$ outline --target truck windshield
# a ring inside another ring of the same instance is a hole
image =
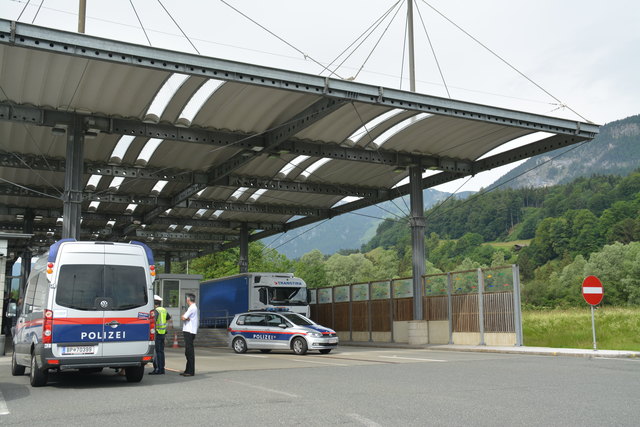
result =
[[[269,290],[269,301],[271,304],[294,305],[307,305],[307,289],[298,287],[271,287]]]
[[[146,279],[144,267],[112,265],[73,265],[65,264],[61,268],[57,286],[56,301],[58,305],[81,310],[97,310],[96,301],[100,298],[107,298],[112,300],[110,310],[124,310],[139,307],[147,304]]]

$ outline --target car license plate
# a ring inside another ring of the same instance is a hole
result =
[[[331,338],[333,339],[330,339],[329,338],[328,343],[333,344],[338,342],[338,339],[336,338]]]
[[[62,347],[62,355],[80,355],[95,354],[97,346],[69,346],[67,347]]]

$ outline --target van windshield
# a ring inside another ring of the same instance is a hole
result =
[[[146,289],[146,282],[145,269],[141,267],[114,265],[75,265],[65,264],[61,268],[57,285],[56,301],[58,305],[81,310],[100,310],[96,303],[101,299],[110,299],[110,310],[125,310],[146,305],[148,301]]]

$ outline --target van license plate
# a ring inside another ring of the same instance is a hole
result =
[[[65,355],[78,355],[95,354],[95,352],[97,348],[97,346],[70,346],[68,347],[62,347],[62,354]]]

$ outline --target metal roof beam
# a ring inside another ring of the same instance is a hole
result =
[[[169,73],[177,72],[197,76],[329,97],[340,100],[358,102],[417,111],[552,133],[572,134],[593,138],[598,132],[598,126],[593,124],[545,116],[455,100],[349,81],[296,72],[186,53],[160,49],[47,28],[0,18],[0,44],[39,50],[95,60],[165,71]]]
[[[253,189],[263,189],[275,191],[292,192],[311,193],[323,195],[335,195],[359,197],[377,197],[388,192],[387,188],[364,187],[348,185],[328,183],[305,182],[286,180],[280,180],[254,176],[234,175],[230,175],[217,182],[218,185],[222,185],[236,187],[245,187]]]
[[[222,210],[236,212],[263,214],[269,214],[291,216],[314,216],[321,217],[329,214],[331,210],[324,208],[298,206],[257,204],[249,204],[220,201],[209,201],[197,199],[189,199],[187,202],[187,207],[197,209],[209,209]]]
[[[195,241],[213,241],[217,242],[232,241],[238,240],[239,236],[237,235],[212,234],[208,233],[197,233],[169,232],[153,231],[138,229],[135,230],[136,237],[152,238],[157,239],[172,239]]]
[[[591,139],[577,136],[554,135],[550,137],[474,162],[473,168],[474,174],[550,151]],[[405,195],[409,194],[411,187],[407,184],[395,188],[388,196],[377,199],[362,199],[336,207],[331,209],[330,217],[351,212]],[[422,189],[429,188],[459,179],[471,173],[441,172],[422,179]],[[309,217],[292,221],[286,224],[288,230],[305,226],[320,221],[322,217]],[[266,230],[249,236],[251,241],[259,240],[279,233]],[[224,249],[232,247],[234,243],[227,243]]]
[[[112,134],[122,134],[203,144],[219,147],[234,147],[240,151],[222,164],[209,170],[208,178],[194,175],[187,177],[178,175],[182,181],[187,181],[189,177],[195,185],[184,194],[194,194],[202,189],[206,182],[210,185],[263,153],[281,154],[286,153],[394,166],[410,166],[419,162],[425,167],[432,167],[446,171],[471,172],[471,164],[468,160],[425,155],[402,153],[383,149],[369,150],[357,147],[343,147],[318,141],[305,141],[293,139],[279,140],[277,146],[267,142],[277,137],[270,134],[246,134],[215,130],[187,129],[168,124],[149,124],[136,119],[111,118],[94,115],[79,114],[82,118],[87,129]],[[0,100],[0,119],[51,127],[63,127],[74,120],[76,113],[51,110],[25,105],[19,105]],[[117,176],[134,176],[152,179],[167,179],[162,176],[177,175],[180,171],[149,170],[147,175],[139,168],[93,164],[86,165],[92,173]],[[19,160],[6,157],[7,166],[19,167]],[[305,114],[311,118],[314,110],[322,110],[322,105],[316,107]],[[39,161],[34,159],[35,165]],[[308,125],[313,124],[307,120]]]

